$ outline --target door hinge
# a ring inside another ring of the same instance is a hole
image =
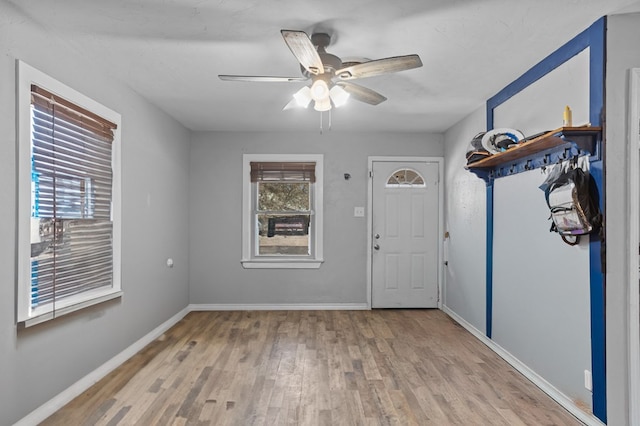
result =
[[[370,170],[369,173],[369,177],[372,178],[373,176],[373,171]]]

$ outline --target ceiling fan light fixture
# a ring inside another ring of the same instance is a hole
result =
[[[331,102],[329,97],[324,98],[326,99],[320,99],[315,101],[314,106],[314,110],[322,112],[327,111],[331,109]]]
[[[310,90],[312,99],[316,101],[316,102],[321,101],[329,101],[329,89],[326,81],[320,79],[316,79],[311,86]]]
[[[307,108],[310,102],[312,101],[311,90],[308,86],[304,86],[304,87],[294,94],[293,96],[298,106],[305,108]]]
[[[346,103],[350,96],[350,94],[339,85],[334,85],[330,90],[330,97],[333,103],[336,108],[343,106]]]

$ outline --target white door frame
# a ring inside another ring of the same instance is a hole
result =
[[[443,216],[444,210],[444,190],[443,192],[444,161],[444,157],[416,157],[374,156],[368,157],[368,166],[369,182],[368,186],[367,215],[367,269],[366,273],[367,279],[367,303],[368,309],[372,309],[372,255],[373,203],[373,183],[372,174],[374,162],[413,162],[436,163],[438,164],[438,227],[438,280],[438,308],[442,309],[442,299],[443,290],[442,286],[443,278],[443,238],[444,220]]]
[[[638,293],[638,287],[640,278],[638,249],[640,242],[640,163],[639,159],[640,151],[640,68],[634,68],[629,70],[629,95],[628,140],[627,144],[628,154],[628,215],[628,251],[629,255],[628,264],[629,268],[628,273],[628,339],[629,355],[628,359],[629,395],[629,419],[632,424],[640,419],[640,323],[639,319],[640,309],[640,297]]]

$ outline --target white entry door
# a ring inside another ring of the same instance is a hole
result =
[[[433,308],[438,306],[439,188],[439,163],[422,161],[372,161],[372,246],[371,250],[372,262],[372,308]]]

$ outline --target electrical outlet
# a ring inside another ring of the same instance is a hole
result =
[[[591,371],[588,370],[584,370],[584,385],[587,390],[592,391],[592,376]]]
[[[363,207],[354,207],[354,217],[364,217],[365,213],[365,208]]]

